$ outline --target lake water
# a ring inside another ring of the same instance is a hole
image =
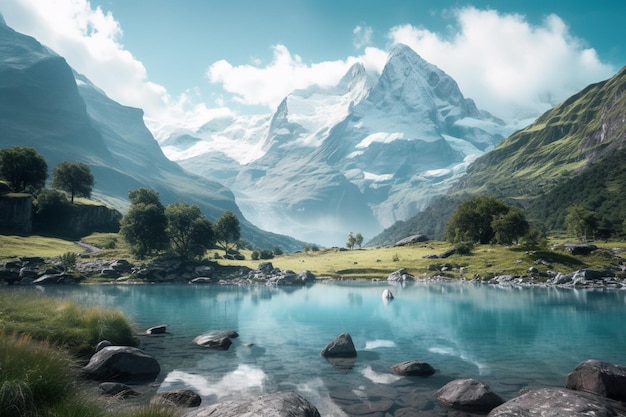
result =
[[[448,415],[434,400],[434,391],[453,379],[473,377],[482,380],[505,399],[513,398],[524,387],[563,386],[567,374],[582,360],[598,359],[626,365],[626,290],[584,290],[529,287],[525,288],[501,287],[468,283],[417,283],[406,286],[392,286],[385,282],[317,283],[303,288],[290,287],[195,285],[96,285],[44,287],[45,294],[72,298],[84,304],[115,307],[127,314],[141,331],[155,325],[168,324],[168,335],[141,337],[142,348],[156,357],[161,365],[160,390],[188,388],[200,393],[205,404],[276,391],[297,391],[317,406],[323,416]],[[337,369],[320,356],[321,348],[342,332],[350,333],[359,353],[352,369]],[[236,330],[240,334],[228,351],[212,350],[192,345],[195,336],[214,330]],[[410,359],[426,361],[438,370],[434,376],[402,378],[391,373],[389,366]],[[392,302],[384,303],[380,294],[389,287],[396,297]]]

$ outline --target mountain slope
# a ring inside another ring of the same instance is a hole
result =
[[[301,249],[301,244],[293,239],[261,231],[246,220],[236,204],[232,192],[218,183],[185,171],[177,164],[167,159],[143,122],[142,110],[123,106],[111,100],[85,78],[73,72],[65,60],[32,38],[13,31],[0,20],[0,147],[18,146],[32,146],[45,157],[51,169],[63,160],[75,160],[88,163],[96,180],[93,196],[123,210],[128,205],[127,196],[128,190],[144,186],[159,191],[163,204],[179,201],[197,204],[209,219],[214,220],[226,210],[232,210],[241,220],[243,238],[263,247],[281,246],[286,250]]]
[[[626,156],[626,66],[611,78],[589,86],[544,114],[531,125],[511,135],[490,152],[479,158],[468,167],[466,175],[450,188],[446,196],[436,200],[433,205],[405,222],[396,224],[371,240],[368,244],[390,244],[405,236],[417,233],[431,233],[432,238],[441,238],[449,217],[462,199],[477,195],[494,195],[525,208],[528,218],[550,230],[564,229],[567,207],[579,204],[597,213],[602,234],[618,235],[623,233],[626,216],[626,169],[623,162]]]
[[[434,196],[444,193],[474,159],[493,147],[502,139],[503,123],[487,113],[477,109],[472,100],[464,98],[456,83],[441,70],[425,61],[407,46],[399,45],[390,53],[382,74],[376,78],[367,73],[361,64],[355,64],[335,87],[325,88],[315,86],[293,92],[284,99],[269,120],[255,131],[256,141],[250,135],[237,143],[232,133],[237,121],[218,132],[198,132],[164,138],[161,143],[166,154],[191,171],[212,178],[218,178],[233,190],[243,212],[256,224],[309,241],[330,245],[343,245],[350,231],[372,236],[399,219],[406,219],[425,207]],[[227,137],[254,156],[245,159],[217,145]],[[239,131],[251,132],[247,127]]]

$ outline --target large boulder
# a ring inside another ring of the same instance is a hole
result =
[[[228,331],[223,331],[211,332],[203,334],[198,336],[193,339],[193,343],[203,347],[220,349],[227,350],[232,344],[232,338],[238,337],[238,333],[232,329]]]
[[[251,399],[239,402],[227,402],[215,404],[187,413],[185,417],[211,417],[215,416],[226,417],[256,417],[260,416],[271,417],[321,417],[316,407],[303,397],[298,394],[291,392],[283,392],[281,393],[267,394]]]
[[[400,282],[415,281],[415,277],[413,275],[409,274],[405,268],[402,268],[398,270],[393,272],[387,277],[387,281],[394,282]]]
[[[616,400],[626,402],[626,367],[617,365],[607,362],[595,360],[589,360],[579,363],[574,370],[566,377],[566,388],[588,392]]]
[[[104,381],[135,381],[154,380],[160,372],[160,366],[154,357],[137,348],[126,346],[108,346],[95,353],[83,370],[88,377],[92,379]]]
[[[537,416],[556,417],[562,416],[573,417],[611,417],[626,416],[626,408],[624,404],[616,401],[585,392],[575,391],[562,388],[543,388],[529,391],[495,408],[489,413],[487,417],[533,417]]]
[[[402,239],[394,244],[393,246],[397,247],[400,246],[404,246],[416,243],[425,242],[429,240],[428,236],[421,234],[416,234]]]
[[[351,337],[349,333],[344,332],[338,336],[321,350],[321,355],[325,357],[336,357],[345,358],[356,357],[357,353],[353,342]]]
[[[425,362],[414,360],[410,360],[398,363],[391,366],[392,371],[398,375],[405,376],[430,376],[436,372],[434,368],[429,364]]]
[[[447,407],[466,412],[485,413],[500,405],[504,402],[502,398],[493,392],[487,385],[480,381],[471,379],[459,379],[451,381],[436,392],[436,396],[438,401]]]
[[[167,331],[167,325],[165,324],[160,324],[162,325],[154,326],[146,330],[146,334],[152,335],[159,334],[165,334]]]

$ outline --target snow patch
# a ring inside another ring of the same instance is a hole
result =
[[[365,138],[358,144],[354,147],[358,149],[364,148],[368,148],[372,143],[377,142],[383,143],[387,144],[399,139],[404,139],[404,133],[400,132],[388,133],[390,132],[378,132],[369,135]]]
[[[364,175],[364,179],[370,181],[378,182],[387,181],[391,180],[393,178],[393,174],[376,174],[364,171],[363,173]]]

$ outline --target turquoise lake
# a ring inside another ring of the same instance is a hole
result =
[[[531,287],[501,287],[469,283],[435,283],[419,282],[405,286],[393,286],[385,282],[336,282],[297,287],[195,285],[93,285],[46,287],[41,289],[45,294],[71,298],[83,304],[116,307],[129,316],[141,331],[155,325],[168,324],[168,335],[141,336],[143,349],[156,357],[161,365],[160,390],[188,388],[200,393],[205,404],[276,391],[297,391],[317,406],[323,416],[365,415],[369,416],[400,415],[448,415],[434,400],[434,391],[453,379],[470,377],[482,380],[506,400],[515,397],[521,389],[529,387],[563,386],[567,374],[581,361],[593,358],[626,365],[626,290],[585,290]],[[320,356],[321,348],[342,332],[350,333],[359,353],[351,370],[336,368]],[[240,334],[228,351],[211,350],[191,344],[195,336],[215,330],[235,330]],[[438,371],[431,377],[398,377],[389,370],[390,365],[411,359],[428,362]],[[381,294],[386,287],[396,296],[391,302],[383,302]]]

